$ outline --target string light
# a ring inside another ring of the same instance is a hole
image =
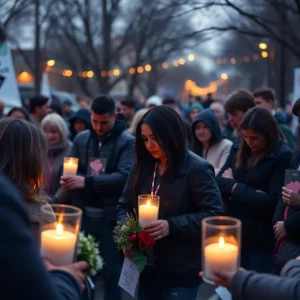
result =
[[[173,62],[173,66],[176,67],[180,66],[179,65],[179,64],[178,60],[174,60]]]
[[[165,61],[162,65],[163,70],[164,69],[168,69],[168,65]]]
[[[235,58],[231,58],[230,61],[231,64],[236,64],[236,59]]]
[[[263,51],[262,50],[261,55],[263,58],[267,58],[268,56],[268,52],[267,51]]]
[[[120,74],[120,70],[119,69],[115,69],[113,72],[114,77],[115,76],[119,76]]]
[[[194,61],[195,60],[195,56],[193,54],[189,54],[188,57],[189,62],[190,61]]]
[[[47,66],[52,67],[55,65],[55,60],[48,60],[47,62]]]
[[[130,68],[129,71],[129,73],[132,75],[136,73],[134,72],[136,72],[134,68]]]
[[[148,63],[145,67],[145,71],[150,72],[152,69],[151,65],[149,64]]]
[[[180,65],[184,65],[185,63],[185,59],[184,58],[180,58],[178,61]]]
[[[137,68],[137,72],[141,74],[142,72],[143,74],[144,68],[141,66],[140,66]]]
[[[226,73],[222,73],[221,75],[221,79],[226,80],[228,79],[228,75]]]
[[[107,75],[107,71],[101,71],[101,75],[100,73],[101,77],[105,78]]]
[[[86,75],[88,78],[92,78],[94,76],[94,72],[92,71],[88,71]]]

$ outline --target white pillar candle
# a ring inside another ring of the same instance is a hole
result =
[[[158,206],[152,205],[150,199],[149,201],[148,199],[147,204],[143,204],[139,206],[139,222],[141,227],[144,228],[148,225],[158,220],[158,210],[159,210]]]
[[[63,176],[76,176],[77,172],[78,164],[78,159],[74,158],[66,158],[64,162],[64,169]]]
[[[238,246],[234,245],[230,243],[225,243],[224,238],[220,237],[218,243],[213,243],[208,245],[204,247],[205,270],[205,274],[206,278],[213,279],[215,278],[213,271],[224,271],[233,272],[237,271],[238,255]]]
[[[55,265],[58,266],[70,264],[73,262],[75,250],[76,242],[76,234],[72,233],[73,232],[63,230],[63,226],[59,223],[56,228],[57,229],[46,230],[41,233],[41,253],[42,257],[47,258]]]

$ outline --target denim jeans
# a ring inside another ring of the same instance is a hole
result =
[[[86,233],[92,234],[96,239],[99,243],[99,247],[100,253],[105,263],[103,268],[98,274],[103,278],[104,282],[104,290],[105,300],[121,300],[121,289],[118,285],[119,278],[121,271],[121,258],[120,254],[116,249],[116,245],[114,241],[112,232],[115,225],[115,221],[111,218],[103,217],[88,216],[84,214],[82,224],[82,230]]]

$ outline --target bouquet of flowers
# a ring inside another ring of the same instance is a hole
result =
[[[77,246],[77,260],[84,260],[88,262],[90,266],[89,274],[88,275],[92,276],[96,275],[98,270],[102,269],[104,264],[102,257],[99,254],[99,248],[98,250],[99,245],[95,240],[95,238],[91,235],[85,235],[83,231],[79,233],[79,238]]]
[[[143,231],[137,219],[132,216],[128,214],[124,225],[118,224],[114,229],[114,239],[117,245],[118,250],[124,252],[127,258],[131,259],[135,264],[140,272],[142,272],[147,264],[148,256],[151,255],[151,250],[154,246],[155,242],[151,235],[147,231]]]

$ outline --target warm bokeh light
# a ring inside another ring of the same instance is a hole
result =
[[[139,66],[137,69],[138,74],[139,73],[143,73],[144,69],[142,66]]]
[[[92,78],[94,76],[94,72],[92,71],[88,71],[87,73],[87,77],[90,78]]]
[[[267,58],[268,56],[268,52],[267,51],[263,51],[262,50],[261,55],[263,58]]]
[[[218,85],[216,82],[211,82],[208,87],[198,87],[196,83],[195,82],[191,80],[187,80],[185,83],[185,90],[189,93],[195,96],[199,96],[206,95],[209,93],[214,93],[217,91]]]
[[[184,58],[180,58],[178,61],[180,65],[184,65],[185,63],[185,59]]]
[[[267,44],[262,42],[263,43],[259,43],[258,46],[261,50],[266,50],[268,46]]]
[[[47,66],[52,67],[55,65],[55,60],[48,60],[47,62]]]
[[[135,68],[131,68],[130,67],[129,72],[131,75],[135,74],[136,70],[135,72]]]
[[[179,65],[179,64],[178,60],[174,60],[173,62],[173,66],[176,67],[180,66]]]
[[[101,77],[105,78],[107,75],[107,71],[101,71]]]
[[[163,70],[164,69],[167,69],[168,67],[168,65],[165,61],[162,65]]]
[[[189,54],[188,57],[189,62],[190,61],[194,61],[195,60],[195,56],[193,54]]]
[[[259,60],[259,58],[260,58],[258,54],[254,54],[256,55],[253,55],[253,59],[255,60]]]
[[[251,59],[247,56],[246,56],[243,58],[244,62],[249,62],[250,60]]]
[[[119,69],[115,69],[113,72],[114,77],[115,76],[119,76],[120,74],[120,70]]]
[[[108,77],[112,77],[113,76],[113,72],[114,71],[110,70],[108,72]]]
[[[62,75],[66,77],[71,77],[72,75],[72,71],[70,70],[63,70]]]
[[[150,72],[152,69],[151,65],[149,64],[148,63],[145,67],[145,71]]]
[[[226,73],[222,73],[221,76],[221,77],[223,80],[227,80],[228,79],[228,75]]]
[[[25,71],[24,71],[20,73],[17,78],[18,80],[18,82],[23,83],[31,83],[33,82],[33,78],[32,75]]]
[[[216,60],[217,65],[218,64],[222,64],[223,62],[223,60],[219,58],[219,59]]]
[[[235,58],[231,58],[230,61],[231,64],[236,64],[236,59]]]

